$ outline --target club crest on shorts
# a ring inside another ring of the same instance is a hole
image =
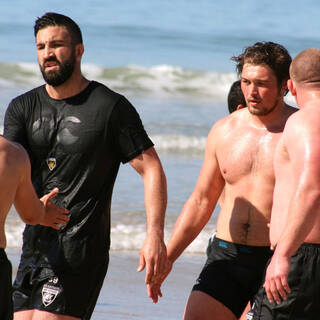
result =
[[[48,283],[44,284],[42,290],[42,302],[45,307],[49,306],[56,298],[57,296],[60,292],[60,288],[51,284],[55,284],[58,282],[58,278],[56,277],[54,277],[49,279]]]
[[[50,172],[51,171],[56,167],[56,158],[48,158],[47,160],[47,164],[49,168]]]

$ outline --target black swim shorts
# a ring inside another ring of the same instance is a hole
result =
[[[291,290],[291,293],[287,295],[287,300],[278,305],[274,302],[270,303],[267,298],[264,288],[262,286],[260,289],[254,300],[253,313],[253,319],[274,320],[287,320],[291,319],[308,320],[320,320],[320,244],[310,244],[304,243],[291,258],[290,263],[290,272],[288,278],[288,283]]]
[[[207,260],[204,267],[199,276],[193,288],[195,290],[201,291],[211,296],[226,306],[239,318],[243,312],[248,302],[252,300],[261,284],[266,264],[272,254],[270,247],[252,246],[241,245],[222,240],[215,237],[209,241],[207,252]]]
[[[12,293],[12,267],[3,248],[1,248],[0,251],[0,320],[9,320],[13,319]]]
[[[26,310],[36,309],[58,314],[66,315],[76,317],[83,319],[90,319],[100,292],[108,267],[108,257],[106,257],[106,261],[99,264],[92,264],[87,268],[86,272],[77,272],[77,270],[71,273],[61,272],[54,271],[46,267],[38,267],[36,268],[31,265],[24,265],[20,263],[17,275],[13,287],[13,298],[14,312]]]

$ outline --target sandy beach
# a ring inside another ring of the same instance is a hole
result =
[[[111,252],[110,257],[109,271],[106,277],[95,309],[91,320],[136,320],[140,319],[157,320],[161,319],[170,320],[177,320],[181,319],[187,299],[193,284],[205,261],[205,255],[184,254],[177,260],[171,273],[164,284],[162,290],[163,296],[157,304],[153,304],[147,295],[144,279],[145,273],[137,273],[136,271],[138,264],[138,252]],[[20,249],[8,248],[6,252],[13,265],[13,276],[15,276],[20,256]]]

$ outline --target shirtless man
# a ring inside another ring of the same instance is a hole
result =
[[[59,230],[61,226],[65,226],[69,219],[67,215],[68,210],[56,206],[49,200],[59,192],[56,188],[51,192],[43,197],[41,202],[38,198],[32,186],[30,174],[30,164],[28,156],[26,152],[21,146],[7,141],[4,137],[0,136],[0,179],[2,187],[0,190],[0,281],[0,319],[12,319],[12,299],[11,295],[12,271],[11,263],[7,258],[5,251],[6,244],[5,229],[5,220],[13,202],[17,211],[24,222],[31,225],[40,224]]]
[[[315,320],[319,319],[320,311],[319,299],[320,295],[319,275],[320,263],[320,142],[320,49],[308,49],[303,51],[295,57],[290,67],[290,79],[288,83],[288,87],[295,98],[300,110],[290,118],[285,127],[283,134],[275,151],[274,164],[276,180],[270,228],[270,240],[272,245],[276,247],[273,257],[267,269],[265,283],[265,290],[261,288],[255,301],[254,314],[254,319],[302,319]]]
[[[225,200],[218,218],[216,235],[209,246],[207,262],[191,292],[185,311],[184,320],[204,319],[234,320],[240,317],[247,304],[253,297],[261,282],[265,265],[271,254],[268,225],[271,213],[274,178],[272,163],[273,152],[288,118],[296,109],[285,104],[283,98],[287,90],[287,83],[291,58],[286,49],[276,43],[264,42],[246,48],[243,54],[233,58],[237,63],[237,69],[241,79],[241,85],[246,101],[247,107],[233,113],[217,122],[210,131],[207,141],[204,162],[195,188],[179,216],[168,245],[168,259],[173,263],[200,232],[209,220],[223,188],[225,188]],[[153,299],[161,295],[159,284],[163,279],[152,285]]]

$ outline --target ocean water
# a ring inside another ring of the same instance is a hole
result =
[[[202,163],[207,134],[216,120],[227,115],[226,97],[230,86],[237,77],[234,64],[230,58],[241,53],[243,48],[258,41],[273,41],[283,44],[293,56],[308,47],[320,47],[320,21],[319,17],[320,5],[319,0],[285,0],[278,2],[249,0],[237,1],[183,0],[167,1],[140,0],[134,1],[87,0],[51,1],[12,0],[0,2],[0,126],[2,131],[4,114],[8,104],[13,97],[43,83],[37,63],[33,32],[34,20],[45,12],[54,11],[69,15],[78,23],[83,33],[85,48],[83,59],[83,72],[87,78],[94,79],[127,96],[137,109],[150,136],[154,142],[166,173],[168,185],[168,205],[166,217],[165,236],[167,241],[182,206],[194,188]],[[142,180],[129,165],[122,165],[115,187],[112,208],[112,240],[111,249],[114,254],[125,252],[137,253],[145,237],[145,217]],[[21,234],[24,227],[13,208],[7,220],[6,229],[9,251],[21,247]],[[207,226],[187,250],[186,254],[204,254],[208,239],[215,229],[215,223],[219,208],[217,208]],[[141,308],[140,316],[114,315],[107,319],[158,319],[155,312],[148,312]],[[170,319],[181,319],[181,308],[175,312],[173,307]],[[185,279],[178,282],[184,291]],[[286,99],[294,105],[294,100],[290,96]],[[101,319],[96,313],[96,319]]]
[[[187,0],[165,1],[160,2],[143,0],[118,2],[97,0],[87,1],[31,1],[15,0],[9,3],[3,2],[0,6],[0,129],[3,125],[3,117],[8,104],[13,97],[43,83],[37,63],[33,32],[34,19],[48,11],[60,12],[72,17],[82,29],[85,46],[83,61],[83,72],[87,78],[98,80],[115,90],[126,95],[136,107],[161,158],[168,179],[168,208],[166,218],[166,239],[168,239],[175,221],[184,203],[192,191],[201,168],[207,134],[216,120],[227,115],[226,97],[231,84],[237,77],[234,64],[230,58],[241,53],[243,48],[257,41],[272,41],[282,43],[293,56],[307,47],[320,47],[319,33],[320,23],[316,13],[320,11],[320,2],[310,0],[303,2],[296,0],[278,2],[256,1],[252,0],[219,2],[200,0],[195,3]],[[115,187],[112,208],[112,250],[139,250],[145,233],[145,217],[142,180],[128,164],[121,167]],[[13,209],[7,223],[8,247],[21,247],[22,224]],[[193,253],[204,252],[208,237],[214,232],[218,207],[209,224],[187,251]],[[289,102],[295,104],[292,98],[288,97]]]

